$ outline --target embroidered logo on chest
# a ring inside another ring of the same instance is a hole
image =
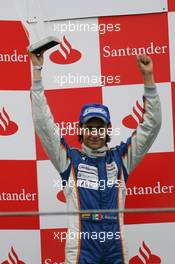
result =
[[[107,185],[108,187],[112,187],[113,185],[118,186],[118,181],[119,183],[118,176],[118,168],[115,162],[114,161],[109,164],[106,164],[107,178]]]
[[[107,178],[110,179],[116,177],[117,177],[118,172],[118,168],[115,162],[114,161],[109,164],[106,164]]]
[[[99,186],[98,171],[98,169],[94,166],[89,165],[81,163],[78,166],[77,183],[79,187],[91,189],[96,190],[98,190]]]

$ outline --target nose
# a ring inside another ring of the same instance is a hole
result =
[[[96,138],[100,137],[99,136],[98,129],[94,128],[90,131],[90,133],[91,137]]]
[[[100,137],[99,136],[97,132],[97,134],[95,134],[91,132],[90,135],[91,133],[91,137],[96,138]]]

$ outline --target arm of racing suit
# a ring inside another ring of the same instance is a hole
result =
[[[51,161],[59,173],[61,174],[62,178],[64,178],[64,172],[70,169],[69,147],[68,146],[60,135],[58,126],[54,122],[53,116],[47,103],[47,100],[44,93],[44,88],[41,80],[34,80],[33,85],[31,91],[32,113],[34,125],[36,131],[45,150]],[[65,174],[68,175],[68,173]]]
[[[156,86],[148,87],[144,86],[144,94],[143,98],[144,106],[143,121],[138,125],[137,129],[133,132],[132,136],[128,139],[126,143],[121,142],[119,149],[123,162],[128,174],[130,174],[134,169],[138,163],[142,160],[144,156],[148,151],[157,136],[161,126],[161,108],[159,96],[157,92]]]

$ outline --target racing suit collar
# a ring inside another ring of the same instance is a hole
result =
[[[101,157],[106,155],[106,150],[107,152],[108,148],[107,146],[102,147],[98,149],[94,150],[88,147],[83,143],[82,146],[82,152],[86,154],[87,156],[95,158],[93,157]]]

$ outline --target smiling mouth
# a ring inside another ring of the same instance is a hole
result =
[[[92,144],[97,144],[101,141],[88,141]]]

